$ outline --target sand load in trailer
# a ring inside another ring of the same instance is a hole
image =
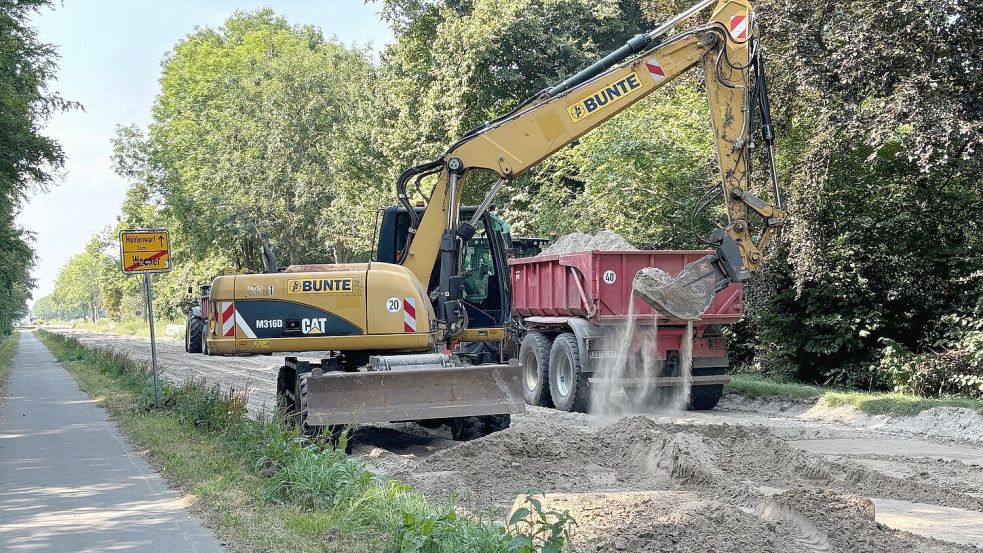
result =
[[[656,267],[670,274],[678,274],[685,266],[706,256],[707,251],[634,251],[576,252],[510,260],[510,267],[514,301],[513,310],[525,329],[518,357],[523,369],[523,392],[528,403],[584,412],[590,409],[591,388],[604,374],[605,368],[626,354],[620,351],[624,325],[630,319],[637,329],[628,348],[629,363],[635,363],[635,356],[656,362],[660,387],[678,384],[682,351],[686,351],[686,322],[658,312],[644,301],[632,301],[634,275],[647,268]],[[737,322],[744,314],[743,284],[734,283],[716,293],[705,313],[692,324],[692,395],[689,406],[696,409],[708,409],[715,406],[729,377],[726,373],[729,366],[725,341],[719,326]],[[622,384],[631,388],[633,383],[626,379]]]

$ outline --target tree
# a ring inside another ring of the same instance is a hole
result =
[[[58,307],[68,311],[80,311],[83,318],[90,318],[95,322],[103,312],[102,305],[102,296],[100,286],[100,276],[113,260],[101,251],[105,245],[97,238],[93,238],[89,243],[85,252],[71,257],[59,273],[55,281],[54,302]]]
[[[45,0],[20,0],[4,2],[0,7],[0,87],[0,169],[0,334],[10,333],[13,322],[26,314],[26,302],[34,285],[29,273],[35,259],[29,233],[16,227],[14,219],[19,207],[31,190],[44,190],[52,181],[52,174],[63,165],[64,155],[56,141],[41,134],[41,126],[56,112],[79,107],[76,103],[67,101],[47,89],[47,83],[54,77],[56,53],[53,47],[38,40],[35,32],[27,25],[28,17],[40,8],[51,4]]]
[[[749,327],[757,334],[759,365],[816,381],[833,377],[847,382],[877,359],[882,338],[894,340],[915,350],[937,341],[943,320],[950,314],[971,312],[983,283],[983,250],[979,236],[983,226],[983,163],[979,154],[983,141],[983,97],[977,76],[983,64],[983,13],[966,0],[864,1],[764,2],[757,6],[761,21],[768,21],[765,38],[771,65],[771,91],[781,143],[781,173],[787,186],[792,217],[776,261],[751,289],[754,308]]]

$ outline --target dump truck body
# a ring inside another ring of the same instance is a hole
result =
[[[707,251],[638,251],[591,251],[513,259],[509,261],[513,294],[513,312],[527,332],[537,333],[536,340],[524,340],[518,356],[524,368],[524,390],[530,403],[542,403],[543,393],[535,393],[536,378],[528,373],[548,364],[558,337],[570,336],[576,347],[571,369],[575,376],[582,373],[591,383],[603,378],[605,369],[619,359],[643,356],[658,363],[663,378],[658,381],[661,386],[678,385],[680,354],[685,348],[686,323],[657,312],[648,304],[632,296],[632,282],[636,273],[645,267],[656,267],[675,275],[687,264],[707,256]],[[729,379],[726,373],[729,364],[725,340],[718,326],[737,322],[744,314],[743,284],[734,283],[718,292],[705,314],[693,324],[692,355],[692,385],[714,387],[710,395],[716,394]],[[634,327],[626,353],[624,339],[628,322]],[[564,355],[572,347],[564,345],[558,355]],[[698,407],[704,407],[717,401],[700,401]],[[639,384],[626,379],[621,384],[628,386]],[[709,390],[701,389],[695,393],[702,397]],[[540,385],[544,387],[548,383],[540,376]],[[540,351],[549,346],[550,352]]]

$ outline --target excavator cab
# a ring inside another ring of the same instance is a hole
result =
[[[465,342],[498,342],[504,339],[504,329],[510,320],[511,306],[511,291],[507,257],[511,247],[510,226],[489,208],[477,221],[474,236],[461,245],[458,260],[458,274],[462,276],[464,291],[463,301],[468,321],[467,329],[458,341]],[[375,261],[398,264],[402,259],[411,222],[409,214],[405,208],[396,206],[383,209]],[[431,275],[428,292],[436,308],[436,292],[439,286],[439,259]],[[470,220],[478,208],[464,205],[461,209],[461,217]],[[415,207],[416,212],[422,215],[424,207]]]

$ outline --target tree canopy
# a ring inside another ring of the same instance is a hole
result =
[[[42,191],[52,184],[56,172],[64,165],[64,154],[58,143],[42,133],[43,124],[56,112],[79,107],[48,89],[48,83],[55,76],[57,55],[53,46],[40,42],[35,32],[28,24],[28,17],[39,9],[51,5],[48,0],[15,0],[0,3],[0,334],[10,333],[13,322],[27,314],[26,303],[33,287],[30,271],[35,259],[31,235],[15,224],[15,217],[23,202],[33,192]]]
[[[431,159],[468,129],[505,112],[689,4],[643,0],[383,0],[379,5],[396,38],[378,54],[336,42],[312,27],[291,24],[269,10],[236,13],[217,29],[203,28],[181,40],[163,61],[160,93],[149,128],[120,127],[116,143],[116,169],[133,183],[119,225],[171,227],[179,270],[163,278],[160,312],[177,317],[192,299],[185,290],[226,267],[260,269],[260,237],[266,237],[287,263],[362,260],[371,249],[377,209],[395,202],[391,183],[405,167]],[[983,66],[983,12],[966,0],[828,0],[823,2],[762,0],[755,5],[769,67],[769,83],[778,134],[778,170],[789,204],[790,222],[765,266],[748,287],[750,314],[735,330],[734,363],[785,376],[857,384],[885,354],[886,340],[911,352],[929,351],[951,332],[951,320],[978,313],[983,275],[983,157],[983,102],[978,75]],[[712,211],[690,224],[693,204],[718,178],[701,75],[693,71],[508,185],[495,203],[522,234],[613,229],[645,248],[698,248],[720,214]],[[127,295],[117,276],[104,278],[103,306],[118,310],[104,291]]]

